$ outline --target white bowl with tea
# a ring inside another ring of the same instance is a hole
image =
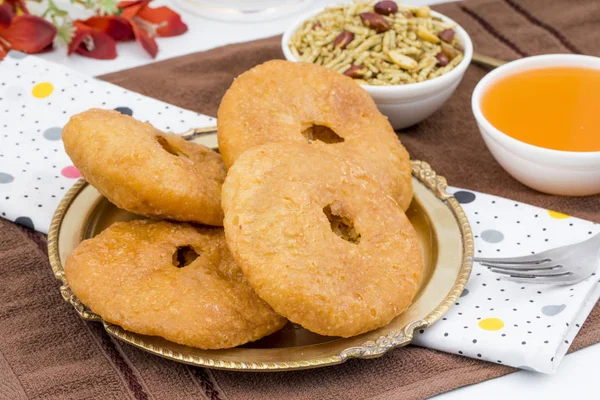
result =
[[[556,54],[528,57],[505,64],[486,75],[477,85],[472,95],[472,109],[484,141],[495,158],[506,171],[522,183],[538,191],[550,194],[569,196],[591,195],[600,193],[600,57],[565,54]]]

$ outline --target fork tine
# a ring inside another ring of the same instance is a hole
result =
[[[551,262],[552,259],[541,254],[539,255],[534,255],[521,257],[503,258],[486,258],[474,257],[473,260],[475,262],[492,264],[515,265],[536,265]]]
[[[554,277],[544,277],[530,278],[526,278],[507,276],[503,276],[503,278],[512,282],[522,283],[537,284],[542,284],[565,285],[572,285],[580,282],[586,279],[585,277],[574,276],[566,277],[568,276]]]
[[[531,279],[541,277],[554,277],[556,278],[569,276],[574,273],[570,271],[566,271],[560,266],[562,268],[550,270],[529,272],[513,271],[502,270],[500,269],[490,268],[490,271],[496,273],[512,277],[525,278],[529,278]]]
[[[518,263],[510,264],[500,264],[484,262],[480,262],[481,265],[489,268],[493,268],[503,270],[512,270],[520,272],[530,271],[534,271],[555,270],[563,266],[561,265],[552,265],[548,263],[536,264],[529,264],[525,263],[517,264]]]

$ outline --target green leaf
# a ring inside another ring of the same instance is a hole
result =
[[[63,23],[57,26],[57,39],[61,42],[67,45],[71,42],[75,34],[75,28],[72,23],[71,19],[66,19]]]
[[[48,8],[44,13],[44,15],[48,15],[57,17],[64,17],[68,16],[68,12],[65,10],[59,8],[52,0],[48,0]]]
[[[119,11],[117,5],[118,4],[117,0],[96,0],[96,8],[99,14],[104,15],[114,15]]]

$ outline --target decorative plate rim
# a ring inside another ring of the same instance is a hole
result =
[[[412,161],[412,174],[430,190],[450,209],[456,219],[460,232],[462,244],[462,261],[456,281],[442,302],[424,318],[409,323],[402,329],[392,331],[373,340],[369,340],[358,346],[349,347],[334,355],[299,361],[260,362],[256,361],[229,361],[172,351],[145,341],[136,334],[129,332],[118,326],[103,321],[101,317],[90,310],[73,294],[66,280],[58,249],[58,237],[61,225],[66,212],[76,197],[89,184],[83,179],[78,180],[62,199],[52,219],[48,235],[48,251],[49,259],[55,278],[61,282],[60,292],[65,301],[72,305],[83,320],[102,322],[106,331],[111,335],[130,344],[159,356],[175,361],[202,367],[243,371],[273,371],[305,369],[338,364],[352,358],[373,358],[378,357],[397,347],[405,346],[411,342],[416,329],[430,326],[442,317],[461,295],[471,273],[474,242],[471,228],[463,209],[455,198],[446,192],[447,182],[445,178],[436,174],[428,163],[421,161]]]

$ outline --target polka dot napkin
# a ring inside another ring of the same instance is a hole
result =
[[[502,278],[474,262],[472,274],[460,298],[441,320],[431,327],[416,334],[414,344],[528,370],[549,373],[556,371],[570,344],[600,296],[599,276],[595,274],[579,284],[570,286],[538,285],[517,283]],[[510,257],[533,254],[552,248],[583,241],[600,232],[600,227],[594,223],[574,218],[567,215],[489,195],[457,189],[450,189],[465,210],[473,230],[476,256],[485,257]]]
[[[60,133],[71,115],[93,107],[112,109],[150,122],[162,130],[183,132],[191,128],[215,125],[214,119],[148,98],[37,58],[13,51],[0,65],[0,216],[43,232],[47,232],[52,215],[60,200],[80,175],[63,150]],[[501,279],[475,263],[471,278],[456,305],[435,325],[416,334],[415,344],[447,352],[546,373],[555,371],[581,325],[600,296],[598,277],[594,276],[578,285],[565,287],[519,284]],[[480,256],[514,256],[528,254],[583,240],[600,231],[598,225],[561,214],[485,194],[456,189],[451,190],[464,208],[474,230],[476,254]]]

